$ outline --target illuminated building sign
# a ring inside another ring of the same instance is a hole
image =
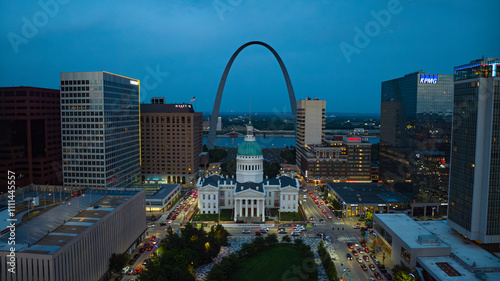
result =
[[[193,107],[189,104],[177,104],[176,103],[175,108],[190,108]]]
[[[437,84],[438,80],[438,75],[425,74],[421,74],[419,83],[430,84]]]
[[[348,141],[361,141],[361,138],[354,138],[350,137],[349,136]]]
[[[135,85],[139,85],[138,81],[132,80],[130,80],[130,84]]]

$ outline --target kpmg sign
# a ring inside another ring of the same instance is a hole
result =
[[[419,83],[433,84],[437,84],[438,80],[438,75],[426,74],[421,74]]]

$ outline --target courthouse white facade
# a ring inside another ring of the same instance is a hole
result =
[[[199,202],[200,213],[205,214],[217,214],[220,209],[233,209],[234,221],[247,218],[265,221],[265,208],[279,208],[281,212],[298,212],[298,198],[299,184],[298,180],[287,176],[281,176],[274,179],[263,179],[263,158],[262,151],[255,139],[253,135],[253,128],[250,122],[247,128],[247,134],[243,143],[239,146],[236,161],[236,178],[227,178],[217,175],[199,179],[197,184],[199,194],[198,198]]]

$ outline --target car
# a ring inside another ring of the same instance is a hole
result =
[[[370,253],[370,251],[368,247],[365,247],[364,251],[367,253]]]
[[[264,229],[260,229],[259,232],[262,234],[266,234],[267,232],[268,231]]]
[[[144,247],[143,247],[138,251],[141,253],[145,252],[146,248]]]
[[[153,241],[152,244],[155,245],[157,244],[157,241]]]
[[[122,272],[120,273],[125,274],[129,271],[130,267],[129,266],[125,266],[122,270]]]
[[[374,272],[374,274],[375,278],[380,279],[382,279],[381,275],[377,272]]]
[[[363,241],[361,241],[360,244],[362,247],[366,247],[366,243]]]
[[[256,231],[254,235],[257,236],[262,236],[262,233],[260,231]]]
[[[320,219],[320,223],[324,223],[326,221],[324,219]]]
[[[137,259],[140,257],[140,254],[135,254],[133,258],[134,259],[136,260]]]
[[[307,195],[303,195],[303,198],[306,199],[307,197]]]
[[[349,249],[353,249],[354,248],[354,244],[352,243],[347,243],[347,245]]]
[[[151,238],[150,236],[150,241],[155,241],[156,240],[156,236],[152,236]]]
[[[135,269],[134,268],[130,268],[127,273],[127,275],[132,275],[135,271]]]
[[[359,255],[357,254],[359,253],[355,250],[352,250],[352,254],[355,256]]]
[[[131,259],[128,264],[131,265],[136,261],[133,259]]]
[[[359,246],[358,242],[354,242],[354,246],[357,247]]]
[[[323,232],[319,232],[315,235],[319,237],[324,237],[325,235],[325,233]]]
[[[145,265],[147,265],[149,261],[149,259],[145,259],[142,264]]]
[[[363,263],[363,260],[359,257],[355,258],[357,259],[358,263]]]
[[[375,254],[371,253],[373,254],[370,254],[370,256],[374,261],[376,258]]]
[[[391,281],[392,279],[391,273],[390,275],[387,271],[385,274],[384,272],[384,276],[385,276],[387,280]]]
[[[310,221],[314,221],[315,220],[314,217],[310,217],[309,219]]]
[[[361,248],[357,248],[357,250],[360,254],[364,252],[365,251]]]
[[[287,234],[287,231],[285,229],[281,229],[277,232],[280,234]]]
[[[186,208],[183,209],[185,212],[189,210]]]
[[[365,256],[364,254],[363,259],[368,262],[369,261],[371,260],[369,258],[366,254]]]
[[[176,219],[176,215],[174,215],[171,219],[172,221]]]
[[[365,264],[360,264],[360,265],[362,269],[362,270],[367,271],[368,268],[367,267]]]
[[[332,216],[330,215],[328,215],[328,219],[332,219]]]
[[[323,213],[327,213],[327,210],[325,209],[322,210]]]
[[[168,224],[166,222],[163,222],[159,223],[159,226],[165,226]]]
[[[322,201],[320,201],[320,205],[323,205],[325,203]]]
[[[300,236],[299,232],[295,231],[292,231],[291,236]]]
[[[152,250],[152,246],[150,246],[145,250],[150,251]]]
[[[351,254],[347,253],[346,256],[347,260],[352,260],[353,258]]]
[[[360,229],[361,227],[358,225],[356,225],[352,228],[356,229]]]
[[[246,229],[243,229],[242,232],[244,234],[250,234],[250,230]]]
[[[387,273],[387,270],[384,265],[380,265],[379,267],[378,265],[378,270],[379,268],[380,272],[385,273]]]
[[[369,268],[373,271],[377,270],[376,269],[376,268],[373,264],[369,264]]]
[[[140,274],[142,272],[143,268],[144,267],[140,266],[136,268],[135,272],[136,274]]]

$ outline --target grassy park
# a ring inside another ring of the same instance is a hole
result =
[[[303,262],[304,259],[303,254],[295,245],[287,244],[278,244],[266,249],[254,256],[250,257],[244,257],[238,262],[239,266],[235,268],[232,275],[228,280],[253,281],[257,280],[261,281],[290,280],[301,280],[298,275],[292,272],[292,269],[295,265],[304,271],[311,270],[303,267],[311,264]]]

